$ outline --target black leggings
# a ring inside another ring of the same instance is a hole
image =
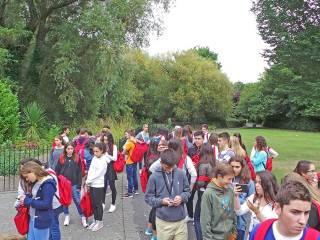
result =
[[[102,221],[103,213],[103,208],[102,204],[103,202],[104,188],[98,188],[90,187],[90,194],[92,202],[92,206],[94,215],[94,219],[98,221]]]
[[[156,208],[152,208],[149,214],[149,223],[153,224],[152,225],[152,228],[155,232],[156,230]]]
[[[105,179],[104,195],[103,198],[103,202],[105,205],[105,197],[108,185],[109,185],[112,192],[112,200],[111,204],[114,205],[115,205],[117,193],[115,185],[115,179],[113,180],[108,180],[107,176]]]
[[[191,194],[186,205],[187,207],[188,216],[191,218],[195,217],[194,216],[193,207],[193,202],[194,196],[196,191],[195,188],[191,191]]]

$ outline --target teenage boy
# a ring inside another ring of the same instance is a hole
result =
[[[234,177],[234,174],[232,166],[228,164],[219,163],[215,170],[215,176],[207,186],[205,191],[202,196],[201,205],[201,209],[200,220],[203,240],[235,240],[237,235],[236,226],[236,215],[234,209],[234,191],[229,187]]]
[[[192,161],[196,167],[197,166],[200,160],[200,150],[204,143],[204,135],[203,131],[199,130],[194,133],[194,143],[192,147],[188,149],[188,154],[192,160]],[[194,216],[193,207],[193,201],[196,190],[195,189],[191,189],[191,195],[188,201],[187,206],[188,216],[186,217],[186,221],[189,222],[189,221],[193,221],[193,214]]]
[[[139,194],[138,191],[137,167],[137,163],[135,163],[131,158],[132,153],[135,146],[136,141],[134,137],[134,131],[133,129],[129,129],[125,131],[125,136],[127,140],[124,146],[123,147],[123,154],[125,155],[126,163],[126,170],[128,185],[128,192],[123,195],[123,198],[128,198],[133,197],[133,194]]]
[[[302,183],[295,181],[288,181],[282,185],[276,197],[275,210],[278,215],[278,219],[270,219],[256,226],[250,234],[250,240],[320,240],[320,232],[306,226],[308,221],[309,215],[311,208],[311,195],[307,188]]]
[[[156,224],[158,239],[163,240],[183,240],[188,239],[188,231],[186,222],[184,220],[186,216],[185,205],[190,195],[189,183],[184,172],[175,166],[178,160],[177,154],[171,149],[167,149],[162,152],[160,156],[161,168],[155,171],[151,176],[148,182],[145,198],[146,203],[152,207],[156,207]]]
[[[231,158],[231,157],[235,157],[235,154],[233,150],[229,147],[230,136],[227,132],[223,132],[218,135],[218,144],[219,150],[218,161],[224,163],[228,164]]]
[[[207,143],[209,139],[210,136],[208,126],[207,124],[202,124],[202,127],[201,127],[204,137],[204,143]]]

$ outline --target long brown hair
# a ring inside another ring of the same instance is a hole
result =
[[[40,165],[32,161],[28,161],[30,162],[25,163],[20,170],[20,175],[23,179],[24,178],[23,175],[31,173],[34,173],[37,178],[40,178],[45,177],[49,175]]]
[[[199,164],[205,164],[209,163],[212,167],[213,169],[216,165],[216,161],[213,155],[213,151],[212,146],[208,143],[206,143],[202,145],[200,149],[200,160]]]
[[[276,195],[278,191],[278,186],[277,181],[274,175],[268,171],[257,172],[257,176],[259,176],[261,180],[261,186],[262,188],[264,193],[264,197],[267,203],[274,203],[276,200]],[[256,201],[258,197],[256,193],[254,197],[254,202]]]
[[[239,176],[240,178],[240,183],[243,184],[245,183],[246,185],[251,179],[251,174],[247,164],[244,158],[239,156],[234,156],[236,157],[231,157],[229,164],[231,164],[231,162],[236,162],[240,163],[241,167],[241,171]]]
[[[71,159],[77,163],[78,163],[79,159],[76,155],[75,148],[75,144],[73,142],[69,142],[65,145],[64,149],[63,154],[62,158],[63,156],[63,163],[66,160],[67,156],[67,150],[68,146],[72,146],[74,149],[72,154]]]

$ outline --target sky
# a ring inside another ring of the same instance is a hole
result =
[[[268,46],[262,40],[258,33],[255,15],[250,11],[251,5],[251,0],[176,0],[175,4],[163,18],[163,31],[162,35],[158,37],[153,34],[150,38],[150,45],[146,50],[149,54],[153,56],[169,52],[185,50],[198,46],[209,47],[211,51],[218,53],[218,59],[222,66],[222,70],[228,77],[231,82],[235,82],[240,81],[245,83],[258,81],[260,74],[262,74],[267,64],[261,55],[262,51]]]

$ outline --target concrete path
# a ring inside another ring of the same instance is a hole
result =
[[[83,239],[90,240],[146,240],[151,239],[144,234],[150,209],[150,207],[144,203],[144,194],[136,195],[132,198],[126,199],[122,199],[122,195],[125,191],[125,186],[127,183],[125,174],[119,174],[116,182],[118,194],[116,202],[117,210],[113,213],[109,213],[107,212],[110,205],[111,197],[110,195],[106,197],[106,207],[103,218],[104,224],[104,228],[97,232],[92,232],[83,228],[80,222],[80,219],[76,211],[74,204],[71,205],[70,212],[71,221],[68,227],[63,226],[64,217],[62,213],[60,216],[60,227],[62,234],[62,240],[81,240]],[[16,196],[16,192],[4,192],[0,194],[0,234],[6,234],[10,233],[15,234],[16,230],[14,225],[13,218],[16,213],[13,206]],[[189,235],[189,240],[195,240],[193,223],[188,223]]]

